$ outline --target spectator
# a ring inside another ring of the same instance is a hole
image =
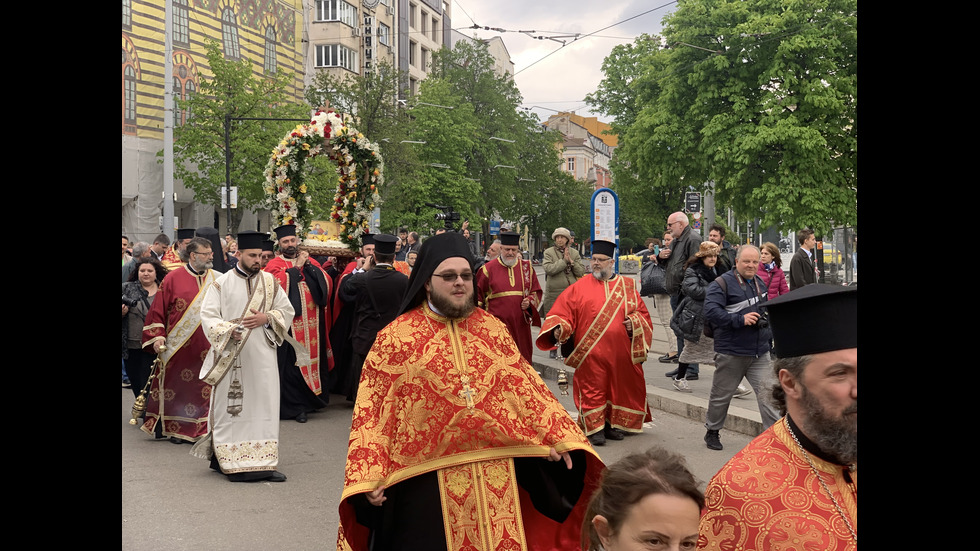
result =
[[[705,297],[708,286],[720,275],[718,269],[720,246],[710,241],[701,243],[699,252],[685,263],[685,276],[681,287],[684,298],[675,310],[671,320],[671,327],[683,336],[685,344],[679,357],[678,372],[673,381],[674,388],[682,392],[691,392],[686,376],[689,363],[714,363],[714,343],[712,338],[703,334],[704,318],[703,310]]]
[[[134,260],[135,267],[128,282],[122,284],[122,298],[129,301],[130,307],[124,302],[122,309],[122,331],[124,344],[123,357],[134,395],[138,397],[148,380],[152,363],[156,357],[152,351],[142,347],[142,334],[146,316],[167,271],[159,261],[151,257],[139,257]]]
[[[672,314],[671,298],[669,294],[652,294],[655,309],[659,320],[665,330],[667,345],[667,354],[657,359],[662,363],[677,363],[679,357],[677,338],[673,330],[670,326],[670,321]],[[673,240],[672,232],[668,231],[663,234],[662,244],[663,248],[669,248]],[[657,255],[649,256],[646,258],[659,264],[666,263],[658,258],[659,250]]]

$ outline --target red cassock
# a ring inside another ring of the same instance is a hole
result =
[[[539,349],[548,350],[555,348],[552,330],[560,325],[562,343],[572,335],[575,349],[565,360],[566,365],[576,369],[572,381],[574,401],[579,411],[579,422],[586,434],[590,435],[603,429],[606,421],[615,428],[630,432],[642,432],[642,423],[652,419],[647,403],[642,365],[652,340],[652,326],[648,311],[636,288],[634,280],[618,275],[608,281],[600,281],[588,274],[574,283],[561,293],[550,310],[536,342]],[[627,332],[624,322],[628,318],[632,325],[632,336]]]
[[[210,398],[212,386],[199,379],[199,373],[211,345],[202,331],[200,320],[200,306],[205,292],[218,274],[211,270],[200,276],[193,274],[185,264],[166,275],[146,317],[143,332],[143,347],[152,351],[153,341],[165,338],[168,349],[159,355],[164,361],[160,371],[153,380],[148,395],[145,423],[140,428],[148,434],[154,434],[156,423],[163,422],[163,436],[172,436],[193,442],[206,434]]]
[[[478,305],[502,321],[514,339],[523,358],[528,362],[532,362],[533,343],[531,337],[531,326],[542,326],[538,309],[544,294],[530,261],[520,260],[512,267],[504,266],[499,257],[484,264],[477,274]],[[527,310],[522,310],[520,305],[525,297],[531,301]]]
[[[302,375],[310,389],[317,395],[321,395],[322,389],[320,367],[325,366],[328,371],[334,368],[334,361],[328,336],[333,319],[330,302],[332,291],[332,279],[323,270],[316,260],[310,258],[306,261],[321,272],[326,285],[325,306],[318,306],[314,300],[304,274],[300,272],[296,282],[300,305],[292,321],[292,333],[294,338],[308,350],[311,360],[311,365],[298,366]],[[264,270],[272,274],[288,294],[292,283],[287,270],[294,267],[292,262],[278,256],[269,261]],[[320,323],[325,324],[324,333],[326,341],[323,348],[326,352],[326,358],[321,358]]]

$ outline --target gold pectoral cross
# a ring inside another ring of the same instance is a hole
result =
[[[477,391],[469,386],[469,378],[465,375],[460,379],[463,384],[463,389],[458,392],[458,395],[466,400],[466,405],[468,409],[473,409],[474,407],[473,397]]]

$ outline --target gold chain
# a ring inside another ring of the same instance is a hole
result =
[[[831,491],[822,478],[820,473],[792,429],[787,421],[786,426],[790,434],[794,440],[816,476],[820,484],[830,498],[838,513],[844,521],[854,540],[857,544],[857,537],[856,532]]]

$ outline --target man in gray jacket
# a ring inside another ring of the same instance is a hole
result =
[[[684,264],[689,258],[698,252],[703,239],[699,232],[695,231],[690,227],[688,218],[685,213],[679,211],[671,214],[667,220],[667,230],[672,234],[673,238],[669,248],[662,248],[658,256],[665,269],[666,290],[670,295],[671,310],[675,310],[683,297],[681,293],[681,285],[684,275]],[[666,359],[661,358],[662,363],[675,362],[683,350],[683,335],[676,332],[678,349],[677,356]],[[699,364],[690,364],[687,371],[686,379],[690,381],[697,380],[699,376]],[[672,378],[678,373],[675,369],[664,375]]]

